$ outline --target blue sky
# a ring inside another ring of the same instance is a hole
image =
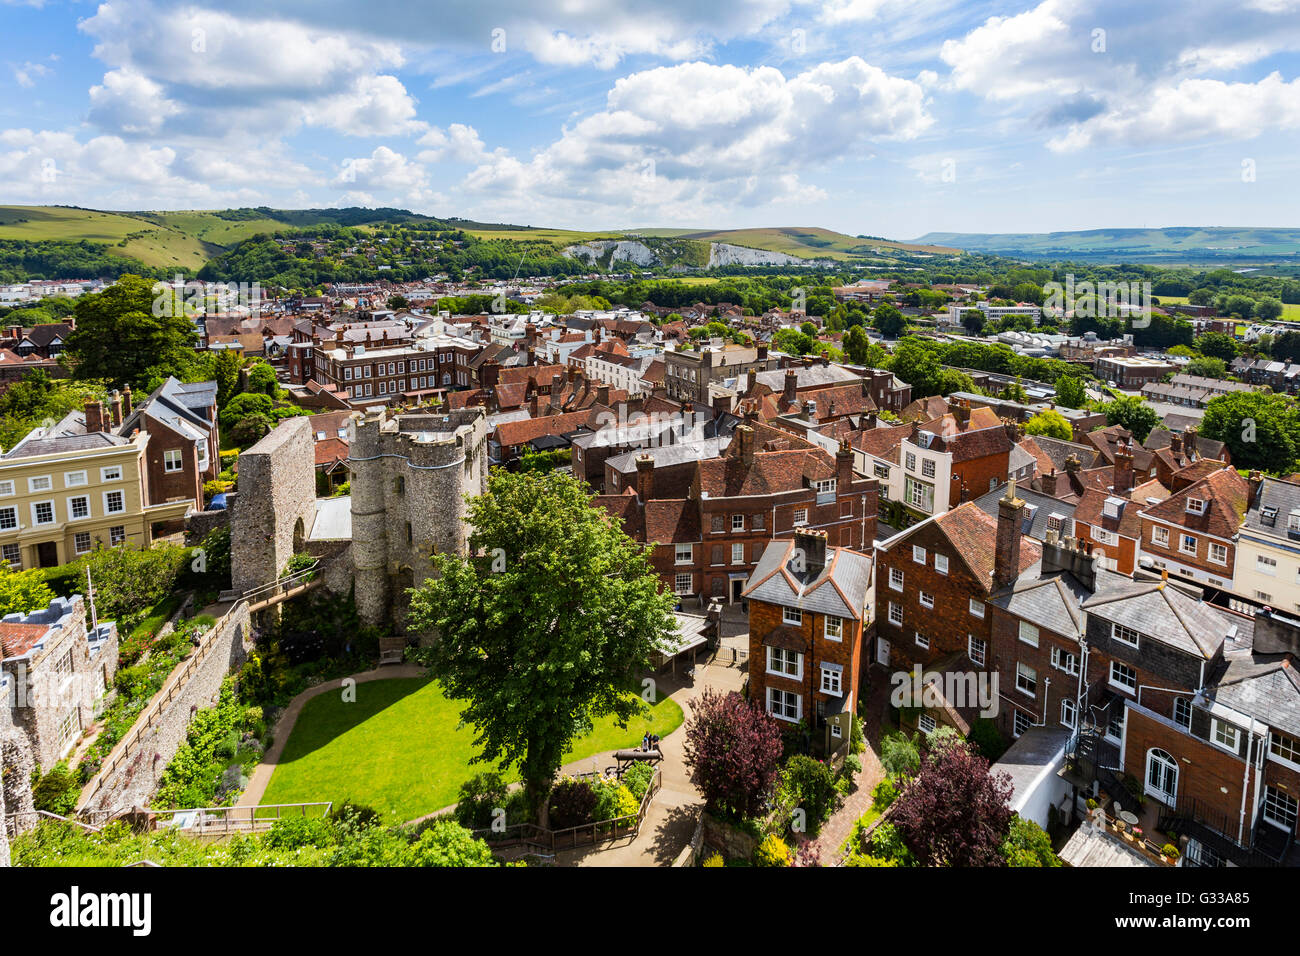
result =
[[[221,0],[211,5],[119,0],[98,5],[64,0],[0,0],[0,203],[69,203],[115,209],[393,205],[435,215],[587,229],[819,225],[853,234],[911,238],[933,231],[997,232],[1175,225],[1300,226],[1300,0],[1192,3],[1103,0],[937,3],[930,0],[754,0],[617,3],[600,0],[480,0],[458,3]]]

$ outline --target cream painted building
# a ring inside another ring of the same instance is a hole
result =
[[[1282,613],[1294,615],[1300,612],[1300,485],[1262,476],[1256,485],[1252,480],[1252,499],[1237,537],[1232,592],[1242,601],[1244,611],[1267,605]]]
[[[0,559],[15,569],[58,566],[102,546],[129,545],[146,548],[153,540],[153,523],[180,520],[194,504],[191,498],[146,507],[146,477],[144,455],[150,436],[143,430],[128,438],[101,431],[84,434],[65,434],[55,426],[35,429],[0,458]]]

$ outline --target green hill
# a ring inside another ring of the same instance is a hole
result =
[[[983,234],[979,233],[929,233],[914,241],[920,243],[939,243],[970,251],[1026,258],[1164,263],[1259,263],[1300,259],[1300,228],[1214,227],[1166,227],[1145,229],[1104,229],[1042,233]]]

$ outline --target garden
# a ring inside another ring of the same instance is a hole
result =
[[[342,693],[324,693],[306,702],[291,733],[261,803],[276,804],[349,799],[373,806],[391,820],[411,820],[462,800],[462,786],[475,777],[473,760],[479,753],[473,729],[460,723],[463,702],[447,699],[437,681],[426,678],[393,678],[356,685],[351,703]],[[634,717],[621,729],[612,717],[600,718],[563,758],[568,764],[608,751],[636,746],[647,732],[667,737],[684,719],[679,705],[663,697],[642,717]],[[513,783],[518,776],[512,771],[499,775],[502,785]],[[586,801],[581,787],[575,787],[575,808]]]

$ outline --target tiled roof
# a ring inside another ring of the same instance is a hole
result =
[[[595,410],[588,410],[541,417],[500,424],[496,430],[495,439],[502,447],[515,447],[544,436],[556,436],[576,431],[584,427],[594,427]]]
[[[1167,582],[1139,582],[1120,579],[1120,583],[1100,591],[1082,603],[1088,614],[1131,629],[1156,640],[1207,660],[1213,658],[1228,634],[1239,620],[1248,620],[1200,601]]]
[[[973,575],[987,589],[991,588],[996,547],[997,519],[987,514],[973,501],[968,501],[932,520],[949,540],[958,556],[965,562]],[[1041,560],[1041,546],[1032,538],[1022,537],[1020,551],[1020,574]]]
[[[39,624],[0,622],[0,657],[10,658],[23,656],[44,637],[48,630],[47,626]]]
[[[1218,470],[1176,493],[1161,503],[1142,509],[1147,517],[1182,526],[1190,531],[1198,531],[1229,539],[1237,534],[1247,510],[1248,494],[1248,483],[1232,468]],[[1207,502],[1202,514],[1189,513],[1186,506],[1189,499],[1199,499]]]
[[[770,541],[751,576],[743,594],[748,598],[787,607],[796,607],[809,612],[861,619],[871,584],[872,557],[843,548],[831,547],[826,548],[826,564],[818,576],[809,580],[809,573],[791,570],[791,564],[796,546],[796,538]]]

